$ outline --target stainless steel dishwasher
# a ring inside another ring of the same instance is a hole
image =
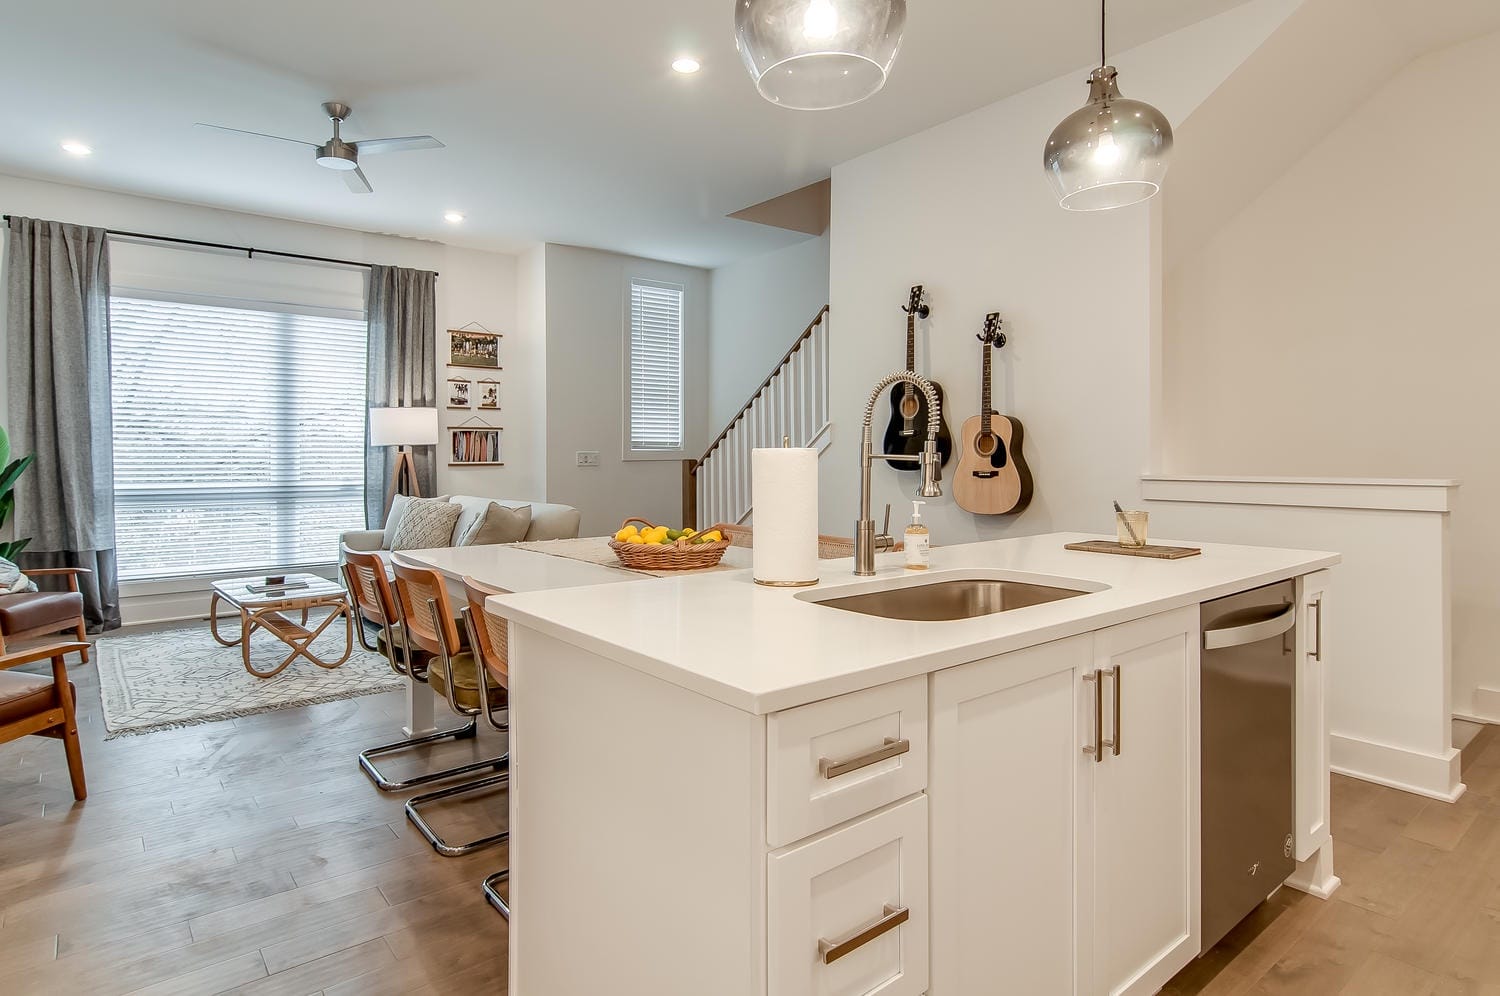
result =
[[[1286,581],[1205,603],[1201,606],[1202,654],[1201,662],[1202,942],[1206,952],[1294,872],[1294,777],[1295,581]]]

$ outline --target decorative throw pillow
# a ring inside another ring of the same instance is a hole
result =
[[[390,546],[392,551],[449,547],[454,527],[461,510],[460,506],[443,500],[412,498],[407,503],[404,513],[398,521]]]
[[[523,540],[530,526],[532,508],[529,504],[513,508],[492,501],[481,513],[461,515],[454,532],[454,546],[468,546],[511,543]]]
[[[16,564],[4,558],[0,558],[0,594],[8,594],[28,592],[33,592],[37,590],[36,583],[23,574]],[[529,506],[527,506],[527,515],[529,523]]]
[[[408,503],[412,500],[409,496],[398,494],[392,496],[391,504],[383,530],[381,549],[390,551],[398,527],[406,511]]]

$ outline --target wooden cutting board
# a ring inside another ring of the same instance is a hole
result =
[[[1136,548],[1122,546],[1116,542],[1104,540],[1095,540],[1083,542],[1066,544],[1064,549],[1077,551],[1172,560],[1201,555],[1200,548],[1153,545]]]

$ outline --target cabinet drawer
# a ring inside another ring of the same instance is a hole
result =
[[[927,782],[927,677],[919,676],[772,714],[767,720],[767,841],[771,849],[788,844],[923,790]]]
[[[768,857],[768,991],[779,996],[920,996],[928,987],[928,907],[927,798],[920,796],[813,839],[772,854]]]

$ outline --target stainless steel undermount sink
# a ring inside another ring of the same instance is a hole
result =
[[[1101,590],[1104,586],[1067,579],[1043,578],[1048,584],[1001,577],[939,577],[924,582],[839,594],[843,590],[868,587],[863,585],[848,586],[829,592],[806,592],[797,597],[823,606],[885,618],[916,621],[950,621],[974,618],[1070,598]],[[1085,587],[1064,587],[1068,583]]]

